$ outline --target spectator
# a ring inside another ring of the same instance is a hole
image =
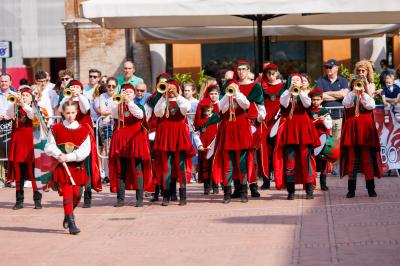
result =
[[[12,79],[11,75],[7,74],[1,74],[0,77],[0,121],[4,120],[8,120],[12,118],[7,117],[6,112],[9,106],[9,101],[8,103],[7,98],[10,94],[14,94],[11,90],[11,83]]]
[[[144,106],[145,103],[147,99],[151,94],[147,92],[147,87],[145,83],[141,82],[137,84],[135,91],[135,95],[134,102],[139,104],[143,106]]]
[[[199,97],[200,100],[203,99],[204,94],[205,90],[209,85],[213,84],[217,84],[217,80],[213,77],[209,76],[205,81],[203,85],[202,85],[200,90]]]
[[[193,95],[195,94],[196,90],[196,88],[193,83],[189,82],[183,85],[183,95],[191,104],[191,108],[189,112],[190,113],[195,113],[199,102]],[[194,116],[192,115],[188,115],[188,120],[190,131],[191,132],[193,132],[194,131],[193,126],[193,122]]]
[[[396,68],[395,73],[395,78],[396,78],[394,82],[394,84],[395,84],[400,87],[400,65]]]
[[[74,77],[73,73],[71,70],[67,69],[63,70],[60,70],[58,73],[59,81],[61,81],[60,87],[58,87],[55,91],[57,95],[54,95],[54,97],[52,97],[52,106],[56,115],[59,115],[58,108],[60,102],[62,98],[63,98],[62,93],[64,89],[67,85]]]
[[[54,111],[52,107],[51,98],[50,93],[53,88],[51,88],[48,86],[48,77],[45,71],[40,70],[35,73],[35,84],[34,88],[36,89],[35,92],[35,99],[39,106],[46,109],[47,112],[49,116],[54,116]],[[49,120],[49,124],[52,124],[53,120]]]
[[[367,85],[367,91],[366,91],[372,98],[374,94],[376,89],[375,87],[374,80],[374,72],[371,61],[366,60],[362,60],[358,62],[357,62],[354,69],[355,75],[360,79],[364,81]]]
[[[89,83],[84,87],[83,91],[83,95],[88,99],[91,106],[90,110],[90,114],[93,122],[95,124],[97,120],[98,116],[93,103],[95,90],[99,87],[100,77],[101,79],[101,73],[99,70],[95,69],[90,69],[89,72]]]
[[[384,71],[383,74],[385,82],[385,87],[383,88],[381,93],[384,106],[385,110],[385,123],[389,123],[389,113],[391,110],[394,114],[397,121],[398,122],[400,122],[400,87],[395,84],[394,83],[394,76],[393,72],[389,71]]]
[[[20,78],[19,85],[19,86],[28,85],[29,85],[29,83],[27,79],[23,78],[21,80]]]
[[[344,78],[338,75],[338,62],[334,59],[329,59],[324,65],[325,76],[318,79],[316,85],[317,88],[322,88],[324,92],[323,95],[323,99],[324,101],[323,106],[328,107],[343,107],[342,103],[343,99],[349,91],[349,86],[348,81]],[[341,135],[342,121],[342,110],[332,110],[331,115],[333,123],[332,130],[332,135],[335,140],[339,141]],[[337,162],[332,165],[333,174],[338,174],[338,164]]]
[[[383,58],[380,62],[380,68],[381,66],[380,73],[380,82],[384,87],[385,85],[385,80],[384,73],[387,73],[387,71],[394,73],[394,69],[390,68],[388,62],[388,60],[384,59]]]
[[[134,63],[131,61],[126,61],[123,66],[123,70],[124,74],[125,75],[117,77],[118,83],[118,85],[120,85],[124,83],[128,83],[132,84],[132,86],[136,88],[136,87],[138,83],[142,83],[144,82],[143,79],[134,75],[136,71]]]
[[[106,85],[107,81],[107,78],[109,78],[105,75],[103,75],[100,80],[100,84]]]

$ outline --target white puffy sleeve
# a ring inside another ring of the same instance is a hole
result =
[[[70,153],[69,153],[66,155],[67,159],[66,158],[67,162],[71,162],[78,161],[78,162],[82,161],[87,157],[88,157],[91,151],[91,147],[90,136],[88,135],[84,142],[79,146],[79,148]]]
[[[354,100],[355,96],[354,92],[349,92],[344,98],[342,102],[342,103],[345,108],[350,108],[354,106]]]
[[[132,115],[137,118],[140,119],[142,119],[144,117],[144,113],[143,110],[132,101],[128,104],[128,108]]]
[[[25,103],[22,107],[22,108],[27,114],[27,116],[31,121],[34,117],[34,111],[32,107],[26,104]]]
[[[193,136],[194,142],[198,150],[199,146],[203,146],[203,144],[200,138],[200,131],[195,131],[193,134]]]
[[[299,96],[302,103],[305,108],[307,108],[311,106],[311,99],[304,91],[300,91]]]
[[[246,96],[242,93],[238,91],[235,96],[236,100],[238,104],[242,109],[246,110],[250,107],[250,103]]]
[[[79,100],[79,105],[80,111],[84,114],[86,114],[90,109],[90,103],[88,99],[82,94],[81,94],[78,96]]]
[[[190,101],[189,101],[182,96],[180,95],[176,98],[176,102],[179,107],[180,111],[183,114],[181,115],[186,115],[191,109],[191,105]]]
[[[45,153],[49,156],[51,156],[55,158],[58,158],[62,153],[60,149],[59,149],[57,145],[54,137],[51,130],[49,130],[47,138],[47,141],[44,148]]]
[[[219,111],[220,109],[222,113],[224,113],[229,110],[229,96],[226,95],[226,93],[223,97],[218,103]]]
[[[157,102],[154,108],[154,113],[156,116],[157,117],[163,117],[165,113],[166,109],[166,99],[163,97],[161,97]]]
[[[363,106],[368,110],[373,110],[375,107],[375,102],[373,98],[369,95],[367,93],[363,93],[361,96],[361,97],[360,101]]]
[[[285,108],[287,108],[289,106],[291,97],[291,92],[290,94],[289,90],[285,90],[282,94],[280,98],[280,104]]]
[[[327,115],[325,118],[325,120],[323,122],[325,128],[327,129],[331,129],[333,125],[333,123],[332,119],[330,115]]]
[[[257,119],[259,123],[260,122],[264,120],[266,116],[266,110],[264,105],[261,105],[257,104],[256,106],[257,106],[258,111],[258,115]]]

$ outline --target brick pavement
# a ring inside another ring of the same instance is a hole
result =
[[[0,189],[0,240],[3,250],[1,257],[2,265],[185,265],[274,265],[400,265],[400,199],[397,192],[400,188],[400,178],[391,177],[376,181],[378,198],[369,198],[363,182],[359,181],[355,199],[345,199],[347,181],[334,178],[328,178],[329,192],[316,191],[315,200],[305,200],[304,192],[296,190],[296,201],[286,201],[286,191],[262,191],[262,198],[250,201],[246,204],[235,201],[228,205],[221,204],[222,195],[203,196],[201,184],[190,185],[188,206],[181,207],[174,203],[167,207],[146,203],[144,208],[134,208],[134,193],[127,192],[128,207],[114,208],[115,196],[107,192],[95,194],[92,209],[78,208],[76,212],[78,226],[83,231],[77,236],[71,236],[61,226],[63,216],[61,201],[55,192],[45,193],[43,199],[44,210],[33,210],[32,191],[26,187],[25,209],[17,211],[10,210],[15,201],[14,190],[8,188]]]

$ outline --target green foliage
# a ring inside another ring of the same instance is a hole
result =
[[[201,88],[205,82],[208,77],[209,76],[205,75],[204,70],[202,70],[198,73],[199,79],[198,77],[197,84],[198,88]]]
[[[352,77],[352,75],[349,69],[347,68],[342,64],[339,66],[339,70],[340,76],[341,76],[347,79],[348,80],[350,80]]]
[[[186,83],[192,82],[192,83],[194,82],[192,78],[192,74],[190,73],[177,73],[173,75],[174,80],[178,82],[178,83],[182,85]]]

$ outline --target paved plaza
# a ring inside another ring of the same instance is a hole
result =
[[[128,207],[112,208],[116,196],[108,192],[108,186],[103,193],[94,194],[93,208],[89,209],[78,207],[76,211],[77,223],[82,232],[76,236],[69,235],[62,227],[63,212],[61,198],[54,192],[44,193],[42,210],[33,210],[32,189],[26,188],[24,209],[17,211],[11,210],[15,199],[15,190],[8,188],[0,189],[0,240],[3,250],[0,265],[147,265],[266,265],[400,265],[400,178],[389,177],[376,181],[378,198],[369,198],[363,181],[359,181],[355,199],[345,199],[347,181],[328,177],[329,192],[315,191],[315,200],[306,200],[304,192],[297,188],[295,201],[286,201],[286,191],[267,190],[262,192],[262,198],[252,199],[246,205],[235,200],[229,205],[222,204],[222,195],[203,196],[202,184],[191,184],[188,193],[189,205],[181,207],[175,202],[168,207],[148,203],[148,197],[144,208],[134,208],[135,197],[133,192],[127,192]]]

